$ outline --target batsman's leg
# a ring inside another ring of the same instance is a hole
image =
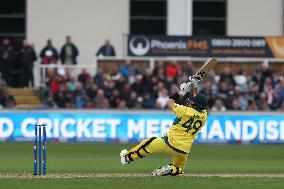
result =
[[[157,152],[161,152],[166,146],[166,145],[161,137],[151,137],[153,138],[143,140],[137,145],[128,151],[126,150],[122,150],[120,154],[122,166],[123,165],[129,164],[132,161],[134,161],[144,157],[149,154]]]
[[[184,175],[184,171],[183,171],[185,167],[188,156],[188,154],[183,154],[176,152],[171,149],[168,148],[165,152],[169,154],[173,157],[173,161],[172,163],[165,166],[161,167],[157,169],[152,172],[152,176],[179,176]]]

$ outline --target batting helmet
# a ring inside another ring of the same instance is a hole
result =
[[[208,102],[208,97],[205,95],[201,93],[199,93],[195,95],[192,95],[194,94],[188,92],[184,97],[185,101],[184,102],[185,104],[184,105],[193,107],[195,109],[198,111],[201,111],[207,108]]]

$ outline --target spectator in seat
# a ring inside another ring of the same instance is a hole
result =
[[[68,91],[74,92],[76,89],[76,78],[74,76],[70,76],[70,78],[67,82],[66,84],[67,86]]]
[[[62,64],[77,64],[77,57],[79,54],[78,48],[76,46],[72,41],[70,36],[66,36],[65,43],[61,49],[60,56]]]
[[[247,110],[250,111],[257,111],[258,109],[256,102],[252,100],[250,100],[249,99],[248,104]]]
[[[112,94],[115,89],[115,82],[113,80],[109,80],[107,83],[107,87],[106,85],[104,89],[105,93],[105,97],[109,99],[110,98]]]
[[[111,107],[114,108],[116,108],[118,106],[120,99],[120,94],[118,89],[115,89],[112,93],[112,94],[109,98],[109,102]]]
[[[141,94],[142,96],[142,94],[145,90],[145,89],[144,85],[142,81],[143,77],[142,75],[136,75],[135,78],[135,82],[131,85],[131,89],[137,93],[139,97]]]
[[[243,70],[239,70],[236,76],[234,76],[235,83],[240,86],[248,84],[247,83],[247,79],[245,75],[245,72]]]
[[[282,105],[283,103],[283,99],[280,93],[280,91],[276,90],[275,90],[273,94],[273,99],[271,104],[270,105],[271,110],[275,110],[279,109]]]
[[[176,78],[176,76],[180,73],[181,69],[181,68],[176,61],[172,61],[168,67],[166,69],[166,75],[167,77],[171,77]]]
[[[126,59],[124,65],[121,65],[119,70],[122,75],[130,80],[131,80],[131,76],[133,80],[135,76],[138,72],[134,65],[132,64],[131,60],[127,59],[127,61]]]
[[[78,81],[82,83],[84,87],[87,83],[87,82],[91,77],[92,76],[88,73],[87,69],[83,68],[81,71],[81,72],[78,76]]]
[[[123,110],[128,109],[126,104],[126,100],[120,100],[118,104],[117,108]]]
[[[231,109],[236,111],[240,111],[241,109],[239,101],[237,98],[233,98],[231,104],[232,102],[231,107]]]
[[[164,79],[165,75],[165,71],[164,62],[162,61],[158,61],[155,65],[153,72],[153,76],[155,76],[159,78],[160,79]]]
[[[78,108],[82,108],[86,107],[87,103],[91,100],[90,99],[87,94],[85,90],[82,90],[80,94],[76,96],[76,107]]]
[[[130,108],[139,108],[139,106],[138,97],[136,92],[132,91],[129,98],[128,100],[127,98],[126,105],[129,109]]]
[[[90,97],[91,100],[93,100],[97,94],[98,87],[96,83],[92,83],[90,88],[87,88],[86,91],[87,92],[89,97]]]
[[[103,109],[109,109],[110,108],[110,104],[108,99],[106,98],[104,98],[102,102],[101,107]]]
[[[66,101],[65,106],[67,108],[76,108],[75,103],[75,98],[73,92],[72,92],[68,90],[67,89],[65,96],[65,103]]]
[[[128,100],[132,91],[130,86],[131,85],[127,83],[127,85],[126,83],[120,91],[120,98],[123,100]]]
[[[64,77],[58,74],[57,74],[52,78],[51,79],[50,86],[50,90],[51,96],[54,96],[57,91],[59,90],[60,86],[64,86],[65,88],[66,84],[66,80],[65,82]]]
[[[276,85],[275,89],[278,90],[283,99],[284,99],[284,78],[281,78],[279,82],[280,83]]]
[[[221,74],[219,82],[222,83],[220,82],[224,82],[228,85],[229,89],[233,89],[234,88],[236,84],[230,68],[229,67],[225,67],[222,74]]]
[[[98,89],[96,97],[93,99],[93,101],[95,105],[95,107],[99,109],[100,108],[102,108],[102,105],[103,101],[105,98],[104,90],[102,89]]]
[[[222,112],[226,111],[226,108],[223,103],[219,98],[218,100],[216,100],[212,108],[212,111],[222,111]]]
[[[58,90],[55,93],[53,97],[53,99],[55,103],[58,108],[65,108],[66,106],[67,101],[66,96],[66,91],[64,86],[60,86]]]
[[[112,46],[110,41],[111,40],[107,39],[105,40],[105,44],[101,46],[96,54],[96,56],[114,56],[116,55],[114,47]]]
[[[260,66],[261,76],[260,83],[262,86],[265,82],[266,78],[271,78],[272,80],[272,72],[270,68],[269,69],[269,64],[265,62],[263,62]]]
[[[268,99],[266,93],[265,94],[264,92],[260,94],[260,99],[258,104],[259,110],[264,111],[269,111],[270,110],[267,99]]]
[[[273,87],[271,83],[266,83],[268,84],[265,84],[264,88],[264,92],[265,92],[267,97],[267,101],[268,105],[271,105],[273,100],[274,91]],[[267,78],[265,79],[270,79],[268,78]]]
[[[166,77],[165,81],[164,79],[164,84],[166,88],[166,89],[170,90],[172,86],[173,86],[175,82],[174,83],[174,78],[172,77]]]
[[[58,60],[58,53],[56,49],[52,44],[52,40],[48,38],[46,46],[41,50],[40,54],[41,60],[42,58],[41,64],[56,64]]]
[[[184,74],[186,74],[188,76],[195,75],[193,74],[197,71],[196,70],[192,62],[193,61],[188,61],[185,66],[183,70],[182,70]]]
[[[166,104],[168,100],[169,96],[168,95],[168,91],[167,89],[163,89],[159,94],[159,95],[156,101],[156,107],[159,109],[164,109],[166,108]]]
[[[141,106],[142,108],[147,109],[151,109],[155,108],[155,99],[151,98],[151,96],[148,92],[144,92],[142,101]]]

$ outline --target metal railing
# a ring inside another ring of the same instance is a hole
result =
[[[46,76],[46,70],[50,68],[55,68],[58,72],[63,72],[68,70],[71,74],[77,76],[83,68],[87,69],[90,74],[93,75],[97,72],[98,64],[101,61],[123,62],[127,59],[134,61],[144,61],[148,62],[149,67],[152,71],[155,66],[155,62],[159,60],[162,61],[173,61],[171,60],[179,61],[183,61],[202,62],[206,61],[209,57],[132,57],[124,56],[122,57],[94,57],[90,64],[67,65],[59,64],[55,64],[43,65],[38,62],[37,61],[34,67],[34,75],[35,87],[38,87],[44,85],[44,79]],[[219,62],[240,63],[240,64],[245,63],[256,63],[263,62],[268,64],[271,63],[284,63],[284,59],[266,58],[240,58],[224,57],[220,57],[222,58],[217,58]]]

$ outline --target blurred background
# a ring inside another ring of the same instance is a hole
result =
[[[127,142],[164,134],[171,125],[174,117],[165,107],[168,96],[178,91],[180,83],[188,81],[188,76],[193,74],[211,57],[218,59],[219,63],[199,85],[200,90],[209,96],[209,116],[206,127],[198,134],[197,143],[284,143],[284,121],[283,117],[284,105],[284,17],[283,0],[128,0],[48,0],[2,0],[0,8],[0,107],[0,141],[33,141],[35,123],[47,124],[47,136],[50,141],[96,141]]]

